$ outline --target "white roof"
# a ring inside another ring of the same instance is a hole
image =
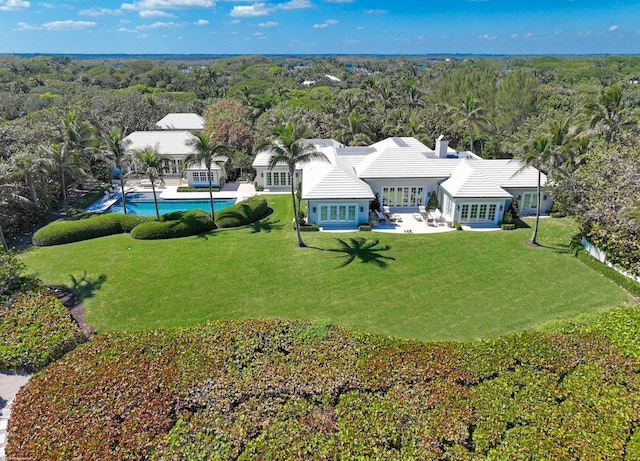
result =
[[[187,141],[196,138],[188,131],[160,130],[158,131],[137,131],[128,135],[125,139],[130,141],[128,148],[132,151],[142,151],[148,147],[157,148],[159,154],[167,156],[185,156],[194,152],[192,147],[187,145]]]
[[[329,162],[314,162],[303,168],[303,175],[302,196],[304,200],[339,199],[366,199],[371,200],[375,197],[370,186],[365,182],[358,178],[353,168],[338,159],[335,147],[320,150],[328,157]]]
[[[460,198],[509,198],[512,196],[501,187],[488,178],[479,170],[475,168],[476,161],[472,164],[464,159],[461,164],[454,170],[450,178],[443,182],[441,186],[450,196]]]
[[[387,178],[391,179],[414,178],[447,178],[459,164],[459,159],[436,159],[427,154],[434,152],[414,138],[404,138],[388,138],[373,145],[376,151],[365,158],[356,168],[359,177],[366,179]]]
[[[225,156],[218,155],[213,157],[212,156],[211,170],[222,170],[222,165],[221,167],[217,162],[225,163],[230,159]],[[206,166],[205,166],[204,162],[197,164],[193,164],[186,168],[187,171],[199,171],[206,170]]]
[[[205,120],[202,116],[194,113],[170,113],[156,123],[157,127],[163,130],[187,130],[198,131],[203,129]]]
[[[523,162],[513,159],[502,159],[500,160],[487,160],[480,162],[474,162],[473,167],[495,183],[506,188],[529,188],[537,186],[538,176],[538,170],[530,166],[523,168]],[[542,172],[541,179],[541,187],[546,183],[546,175]]]

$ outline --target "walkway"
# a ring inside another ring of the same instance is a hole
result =
[[[31,375],[22,373],[4,372],[0,374],[0,455],[0,461],[4,461],[5,457],[5,450],[7,439],[7,427],[12,405],[16,395],[20,388],[27,383]]]

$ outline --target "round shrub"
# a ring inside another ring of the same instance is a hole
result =
[[[5,303],[0,305],[0,366],[0,370],[21,370],[31,372],[39,370],[50,363],[56,360],[80,344],[86,341],[86,338],[70,317],[68,312],[61,302],[45,288],[39,287],[35,290],[24,293]]]
[[[45,226],[36,232],[33,237],[33,244],[37,246],[46,246],[63,244],[101,237],[116,234],[130,232],[133,228],[147,220],[145,217],[135,215],[113,214],[84,214],[71,220],[57,221]]]
[[[242,201],[220,211],[216,217],[216,223],[219,228],[228,228],[241,226],[251,224],[263,218],[271,212],[264,197],[256,196]]]
[[[131,236],[136,239],[146,240],[178,238],[201,234],[214,229],[215,227],[208,212],[198,209],[184,211],[177,211],[165,214],[160,217],[160,221],[150,221],[140,224],[131,231]]]

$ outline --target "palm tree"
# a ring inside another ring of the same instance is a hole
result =
[[[461,99],[459,106],[449,108],[455,120],[452,126],[453,127],[462,125],[467,129],[470,141],[470,151],[473,151],[474,147],[474,132],[478,133],[482,128],[488,124],[488,120],[484,115],[484,108],[478,105],[478,101],[469,94],[467,94],[465,98]]]
[[[67,143],[55,143],[43,148],[43,153],[46,160],[53,169],[60,175],[63,201],[63,208],[66,215],[67,211],[67,175],[71,175],[78,172],[84,174],[82,169],[83,165],[79,158],[79,153],[70,149]]]
[[[624,116],[626,112],[622,95],[622,89],[618,87],[611,87],[602,91],[599,100],[587,102],[582,114],[586,117],[590,128],[605,132],[605,140],[607,144],[614,140],[619,129],[629,124],[623,122]]]
[[[61,139],[59,141],[66,144],[68,148],[82,154],[88,149],[96,146],[96,141],[94,136],[95,132],[94,128],[90,126],[88,122],[82,120],[72,113],[66,113],[64,119],[63,133]]]
[[[287,165],[291,179],[291,193],[294,215],[294,222],[296,233],[298,246],[302,248],[306,246],[301,237],[299,228],[298,215],[295,192],[295,173],[297,165],[305,163],[314,160],[329,161],[325,154],[316,150],[312,145],[307,143],[302,139],[308,130],[307,126],[303,128],[297,128],[293,123],[289,122],[287,124],[273,129],[272,132],[272,139],[263,142],[258,145],[258,150],[268,148],[273,152],[269,164],[269,169],[273,169],[279,164],[283,163]]]
[[[354,111],[347,115],[340,117],[337,124],[337,128],[335,134],[337,140],[346,145],[367,145],[371,144],[370,129],[366,121],[364,116]]]
[[[46,174],[46,163],[44,159],[36,153],[28,152],[23,152],[13,156],[10,160],[8,178],[18,178],[22,179],[29,190],[31,201],[37,205],[39,202],[38,192],[36,186],[36,178],[40,175]]]
[[[121,181],[122,199],[124,214],[127,214],[126,197],[126,180],[129,173],[125,173],[125,169],[131,166],[132,159],[128,151],[128,145],[130,144],[130,140],[126,140],[123,132],[118,129],[112,129],[103,134],[103,140],[107,158],[113,161],[116,167],[119,171]]]
[[[147,147],[147,148],[137,153],[136,157],[137,165],[136,173],[139,175],[146,176],[150,181],[152,188],[157,219],[161,219],[160,218],[155,186],[157,182],[164,183],[163,176],[163,168],[165,165],[167,158],[157,153],[157,148]]]
[[[186,143],[195,149],[195,153],[188,155],[183,162],[183,170],[192,165],[199,165],[204,164],[207,171],[209,192],[210,197],[211,217],[215,228],[215,218],[212,179],[212,164],[223,165],[228,159],[222,155],[230,155],[231,151],[225,144],[216,142],[213,132],[208,135],[202,132],[195,132],[194,137]]]
[[[537,238],[539,223],[541,200],[541,168],[549,164],[552,153],[551,150],[551,143],[549,137],[541,135],[537,135],[532,142],[522,157],[523,167],[518,171],[521,171],[529,166],[535,167],[538,172],[537,191],[536,219],[532,236],[529,241],[532,245],[537,245]]]

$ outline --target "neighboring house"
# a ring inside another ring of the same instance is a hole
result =
[[[170,113],[157,122],[156,125],[160,130],[176,130],[199,131],[203,130],[205,121],[203,117],[198,114],[192,113]]]
[[[333,140],[306,140],[328,158],[329,162],[316,161],[300,165],[295,177],[302,179],[302,199],[306,202],[309,222],[324,227],[356,228],[358,224],[368,222],[369,203],[377,196],[382,206],[397,212],[417,211],[426,205],[431,194],[437,194],[443,217],[449,222],[485,225],[497,225],[513,198],[518,196],[522,215],[534,214],[536,205],[537,170],[531,167],[524,168],[521,162],[514,160],[484,160],[470,152],[458,152],[450,148],[441,135],[436,141],[434,151],[412,137],[399,137],[389,138],[367,147],[347,147]],[[284,164],[269,170],[270,151],[258,152],[253,165],[257,172],[256,183],[268,190],[289,190],[292,181]],[[542,213],[551,207],[551,198],[545,195],[542,201]],[[542,185],[547,180],[543,174]]]
[[[166,126],[170,123],[181,126],[192,127],[180,129],[169,128],[153,131],[137,131],[128,135],[125,139],[129,141],[128,149],[133,152],[142,151],[148,147],[155,148],[159,154],[167,158],[167,165],[164,171],[165,176],[176,177],[186,176],[189,186],[208,186],[207,170],[203,165],[190,167],[183,171],[181,165],[187,156],[194,153],[193,147],[189,145],[189,141],[195,138],[191,131],[199,131],[199,129],[192,129],[197,123],[198,119],[203,122],[202,117],[196,114],[169,114],[155,125],[160,126]],[[212,182],[215,187],[221,187],[226,182],[227,176],[224,164],[213,163],[212,168]],[[224,163],[228,162],[228,157],[218,157]]]

